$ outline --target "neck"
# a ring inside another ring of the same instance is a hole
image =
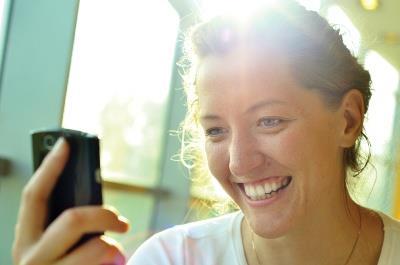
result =
[[[268,261],[268,264],[344,264],[352,264],[348,260],[349,256],[354,254],[353,248],[360,232],[360,221],[361,211],[359,206],[345,193],[346,195],[339,200],[336,198],[322,207],[316,207],[321,210],[308,213],[303,222],[299,223],[285,235],[274,239],[267,239],[259,236],[253,232],[247,222],[242,222],[242,228],[243,240],[246,242],[245,247],[249,264],[263,265],[262,260]],[[252,239],[254,242],[256,254],[252,248]],[[334,201],[339,202],[335,206]],[[257,256],[260,261],[257,261]]]

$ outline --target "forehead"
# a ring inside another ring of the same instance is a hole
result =
[[[226,78],[232,79],[234,77],[239,77],[243,79],[251,77],[253,80],[255,76],[259,76],[255,81],[259,81],[263,76],[267,76],[278,73],[284,74],[288,74],[287,64],[285,58],[276,51],[261,51],[258,49],[242,47],[239,47],[225,54],[210,55],[201,60],[197,75],[197,84],[202,86],[204,82],[210,81],[212,82]]]
[[[240,47],[224,55],[215,55],[209,56],[202,60],[197,74],[196,83],[197,92],[201,101],[211,100],[217,96],[218,100],[228,101],[230,97],[240,98],[242,102],[247,99],[262,98],[266,97],[273,100],[295,100],[295,90],[300,86],[293,76],[290,70],[286,58],[276,51],[260,52],[259,50]]]
[[[199,102],[199,111],[200,117],[219,114],[223,115],[241,117],[246,114],[257,105],[263,102],[280,102],[285,104],[268,104],[264,106],[272,107],[276,110],[294,114],[308,117],[329,111],[320,93],[303,86],[296,80],[288,63],[284,56],[278,52],[259,52],[255,50],[245,48],[241,48],[224,55],[214,56],[209,56],[202,61],[198,71],[196,86]]]

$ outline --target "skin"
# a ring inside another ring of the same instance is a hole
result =
[[[199,97],[200,122],[206,135],[205,150],[210,170],[230,197],[238,204],[245,216],[245,220],[242,224],[242,238],[248,264],[257,264],[251,241],[252,234],[261,260],[266,260],[270,264],[344,264],[352,248],[360,226],[360,214],[368,225],[360,238],[374,238],[378,243],[370,247],[360,243],[349,264],[376,264],[383,236],[380,218],[369,214],[351,200],[346,191],[344,184],[345,173],[343,161],[343,149],[353,145],[361,130],[364,110],[362,95],[356,90],[349,91],[336,109],[329,108],[316,91],[302,87],[293,77],[284,56],[277,52],[264,52],[240,46],[227,54],[219,56],[210,56],[203,59],[199,69],[196,83]],[[292,180],[282,197],[270,204],[256,205],[249,200],[240,187],[241,183],[251,183],[277,176],[292,176]],[[331,240],[320,240],[327,237]]]
[[[25,187],[22,195],[19,215],[16,226],[15,239],[13,246],[13,256],[14,264],[38,264],[45,265],[56,264],[60,265],[79,264],[125,264],[125,259],[121,247],[111,239],[104,236],[94,238],[67,254],[66,252],[80,239],[83,234],[94,232],[112,231],[122,233],[128,231],[129,225],[126,218],[118,215],[114,209],[94,206],[86,207],[79,207],[65,211],[46,229],[44,229],[47,209],[47,200],[53,187],[67,160],[69,152],[69,147],[65,140],[61,138]]]

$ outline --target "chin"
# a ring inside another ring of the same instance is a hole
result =
[[[292,231],[294,224],[293,220],[295,219],[291,212],[285,212],[277,214],[265,213],[247,213],[243,211],[247,221],[254,233],[261,237],[271,239],[279,238],[286,235]]]

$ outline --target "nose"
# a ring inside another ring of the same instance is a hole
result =
[[[256,140],[253,137],[245,135],[237,135],[239,136],[233,137],[229,148],[229,168],[232,175],[237,176],[243,176],[247,175],[251,173],[260,166],[264,163],[264,156],[260,150]]]

